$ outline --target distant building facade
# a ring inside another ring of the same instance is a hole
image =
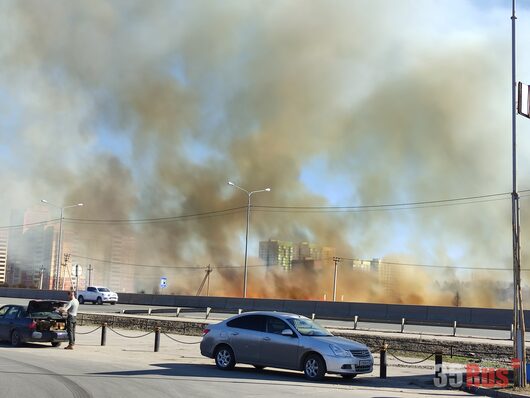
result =
[[[7,261],[8,239],[8,231],[9,230],[5,229],[0,231],[0,284],[6,283]]]
[[[279,266],[285,270],[289,270],[292,268],[292,264],[295,248],[292,242],[275,240],[270,240],[266,241],[261,241],[259,245],[259,258],[264,261],[266,266]]]
[[[380,286],[383,290],[384,294],[389,298],[395,297],[397,294],[397,285],[398,287],[397,279],[399,271],[395,264],[384,263],[379,259],[373,259],[370,266],[372,271],[377,273]]]
[[[93,285],[104,286],[116,292],[135,292],[135,269],[134,264],[136,260],[136,238],[129,235],[122,235],[116,231],[108,236],[95,235],[88,239],[85,243],[87,253],[84,257],[83,277],[80,286],[87,286],[89,282]],[[91,261],[89,257],[95,257]]]
[[[261,241],[259,245],[259,258],[264,261],[266,266],[278,266],[286,271],[291,271],[293,267],[300,266],[309,267],[315,269],[322,269],[333,264],[333,257],[335,253],[335,249],[331,247],[327,247],[307,242],[292,243],[294,242],[275,240],[270,239],[267,241]]]
[[[52,255],[54,251],[54,227],[44,223],[38,224],[47,218],[47,212],[42,210],[40,206],[23,211],[12,211],[10,222],[12,226],[7,235],[7,242],[9,242],[9,246],[5,245],[6,259],[6,265],[5,282],[11,286],[32,287],[40,287],[42,277],[43,288],[50,288],[52,281],[50,275],[55,263],[52,263]]]

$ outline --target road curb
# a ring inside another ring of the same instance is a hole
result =
[[[529,398],[530,395],[521,394],[514,392],[510,392],[491,389],[482,387],[474,386],[464,386],[461,390],[468,393],[480,396],[485,396],[495,398]]]

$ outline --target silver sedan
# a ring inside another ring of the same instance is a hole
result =
[[[366,345],[343,338],[334,336],[324,328],[306,317],[293,314],[274,312],[250,312],[232,317],[217,324],[210,325],[205,329],[200,347],[202,355],[214,359],[218,368],[225,370],[232,369],[236,363],[243,363],[252,365],[259,369],[271,367],[304,371],[306,378],[313,380],[322,380],[326,373],[335,373],[351,379],[358,374],[373,372],[373,357]]]

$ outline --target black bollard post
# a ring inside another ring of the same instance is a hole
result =
[[[160,339],[160,327],[155,327],[155,337],[154,348],[154,352],[158,352],[159,351]]]
[[[387,375],[387,360],[386,353],[388,346],[384,340],[383,344],[380,349],[380,378],[385,379],[386,379]]]
[[[102,325],[101,340],[101,346],[105,346],[106,344],[106,331],[107,323],[103,323]]]
[[[439,377],[441,375],[442,371],[442,367],[443,361],[442,352],[440,351],[436,351],[435,354],[435,369],[434,367],[435,373],[435,377]]]
[[[442,352],[438,351],[436,351],[435,354],[435,365],[439,365],[442,366],[443,361]]]

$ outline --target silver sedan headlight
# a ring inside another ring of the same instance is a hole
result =
[[[353,356],[350,351],[347,351],[342,348],[339,346],[334,344],[330,344],[329,346],[331,349],[334,355],[338,357],[353,357]]]

